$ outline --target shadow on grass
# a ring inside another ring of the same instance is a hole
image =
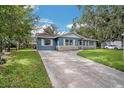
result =
[[[7,64],[5,64],[3,69],[1,70],[0,71],[0,87],[29,87],[33,88],[37,87],[35,88],[42,87],[52,87],[51,83],[47,74],[44,66],[39,55],[36,51],[23,51],[17,52],[13,51],[12,54],[12,55],[11,59],[9,59]]]

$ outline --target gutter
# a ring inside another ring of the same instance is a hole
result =
[[[94,41],[98,41],[100,40],[92,39],[85,39],[84,40]]]

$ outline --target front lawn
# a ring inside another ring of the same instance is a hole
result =
[[[77,54],[79,55],[87,58],[95,61],[102,64],[115,68],[119,70],[124,71],[124,60],[122,58],[122,54],[123,54],[122,50],[114,50],[100,49],[97,49],[93,50],[87,50],[81,51]]]
[[[38,53],[36,53],[38,52],[31,49],[24,49],[18,52],[14,51],[13,51],[11,55],[10,55],[6,64],[0,66],[0,87],[20,87],[25,88],[29,87],[34,88],[41,88],[39,87],[47,88],[52,87],[51,83],[44,66],[40,57]]]

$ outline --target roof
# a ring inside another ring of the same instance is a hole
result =
[[[84,40],[94,41],[98,41],[100,40],[94,39],[87,38]]]
[[[52,35],[45,33],[36,33],[36,37],[49,38],[57,38],[57,35]]]
[[[48,38],[52,38],[63,37],[66,35],[73,34],[84,40],[99,41],[95,39],[93,39],[87,38],[78,34],[74,32],[70,32],[60,35],[50,35],[46,33],[36,33],[36,37]]]
[[[82,39],[87,40],[95,41],[99,41],[99,40],[88,38],[85,37],[80,35],[75,32],[68,32],[68,33],[58,36],[59,37],[64,37],[65,35],[74,34]]]
[[[84,38],[84,39],[86,38],[74,32],[70,32],[63,34],[58,37],[64,37],[66,35],[73,34],[79,37],[80,38]]]

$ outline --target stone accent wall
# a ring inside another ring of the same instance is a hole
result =
[[[80,48],[77,46],[59,46],[58,45],[57,50],[61,51],[72,50],[78,50]]]
[[[83,50],[88,49],[96,49],[96,46],[57,46],[57,48],[56,49],[60,51],[72,50],[85,49]]]

